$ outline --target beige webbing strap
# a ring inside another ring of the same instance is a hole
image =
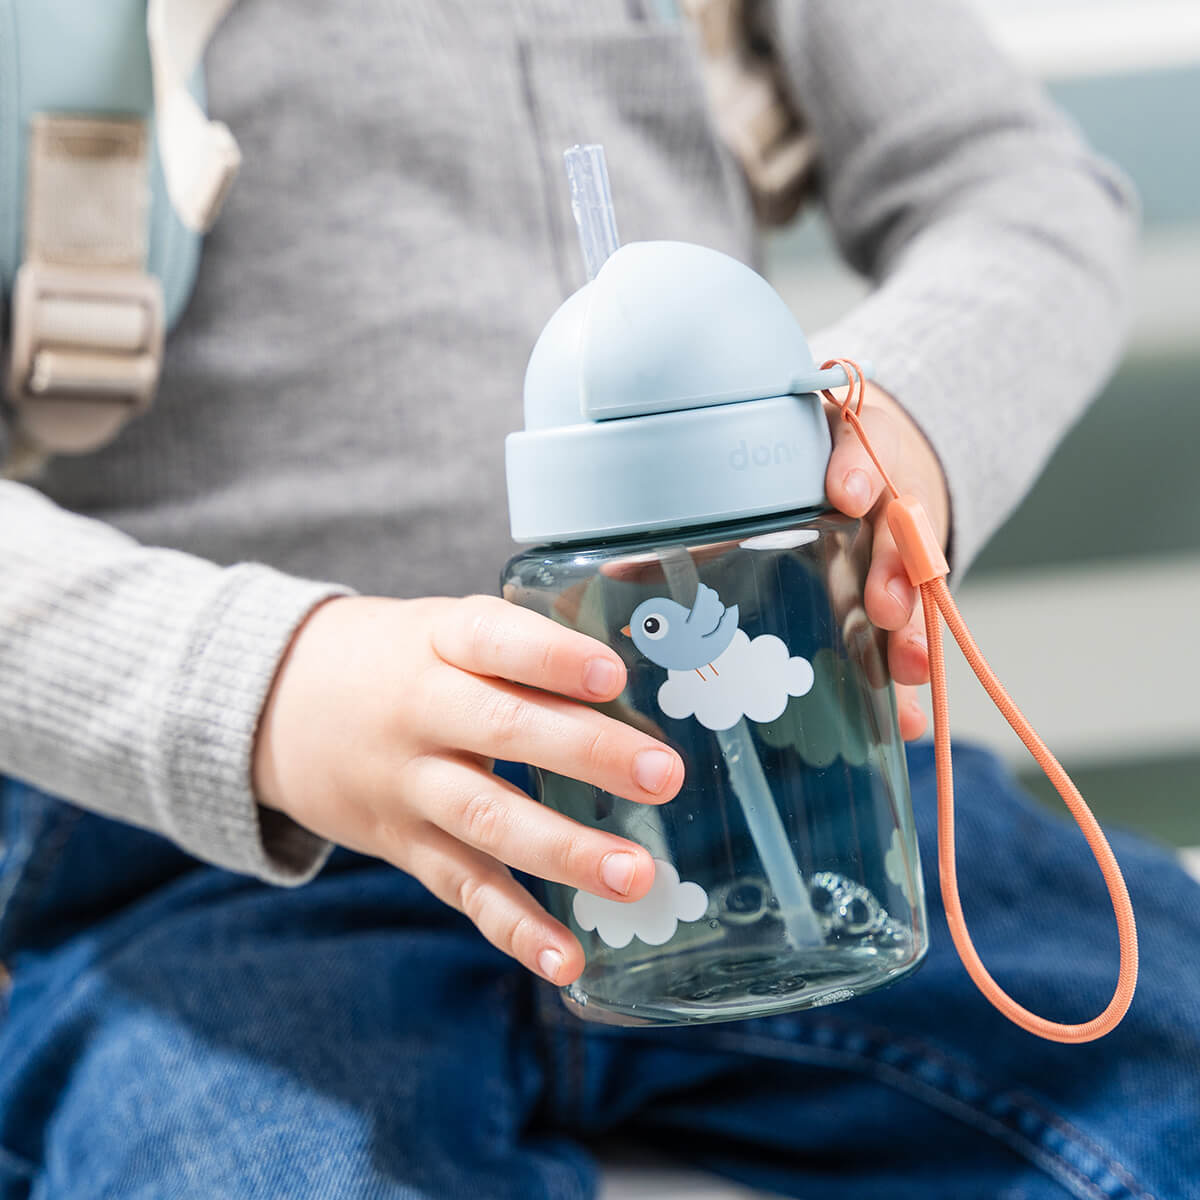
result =
[[[205,232],[212,226],[237,173],[242,158],[236,142],[225,124],[207,119],[187,87],[216,28],[236,0],[148,0],[147,29],[151,57],[159,149],[171,202],[184,224],[195,232]]]
[[[770,225],[784,224],[796,214],[805,199],[816,147],[801,118],[786,94],[776,60],[752,33],[748,0],[682,0],[682,7],[699,32],[705,80],[718,133],[742,166],[760,221]]]
[[[85,453],[110,441],[129,418],[150,405],[157,387],[163,355],[163,306],[161,283],[146,272],[150,152],[146,124],[142,120],[39,114],[32,122],[27,177],[24,260],[12,288],[12,336],[8,396],[14,416],[4,474],[21,477],[35,473],[51,453]],[[147,33],[153,78],[157,142],[170,200],[184,225],[198,233],[211,227],[241,163],[237,144],[224,124],[207,120],[188,88],[214,30],[236,0],[148,0]]]
[[[30,133],[24,259],[13,286],[9,399],[14,411],[14,448],[27,469],[38,454],[84,452],[107,442],[131,415],[147,406],[153,396],[162,356],[163,314],[160,283],[145,272],[149,149],[145,124],[141,121],[40,115],[34,118]]]

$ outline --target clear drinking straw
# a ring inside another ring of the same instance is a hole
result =
[[[572,211],[575,219],[588,280],[594,279],[603,264],[620,245],[603,147],[599,144],[574,145],[563,153],[569,187]]]
[[[803,878],[744,718],[732,728],[717,734],[731,783],[776,899],[789,941],[796,948],[821,944],[824,939]],[[589,281],[594,278],[605,261],[620,247],[603,147],[597,144],[573,146],[564,153],[572,206]],[[679,602],[691,607],[700,581],[693,560],[684,547],[661,552],[660,559],[671,595]]]

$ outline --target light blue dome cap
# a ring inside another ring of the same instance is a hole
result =
[[[829,430],[816,390],[846,383],[842,369],[818,370],[801,328],[775,289],[749,267],[712,249],[679,241],[627,243],[610,255],[593,280],[570,297],[550,319],[533,350],[524,381],[525,429],[506,438],[506,461],[512,535],[517,542],[569,542],[696,525],[825,505],[824,476],[830,450]]]

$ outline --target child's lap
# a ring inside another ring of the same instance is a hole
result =
[[[288,1195],[529,1197],[588,1195],[596,1176],[579,1143],[613,1133],[654,1142],[700,1163],[794,1194],[835,1186],[856,1197],[993,1195],[1014,1187],[1025,1196],[1191,1196],[1200,1162],[1194,1132],[1200,1117],[1200,891],[1160,853],[1131,839],[1117,839],[1143,929],[1143,985],[1127,1022],[1111,1039],[1085,1047],[1052,1046],[1012,1029],[977,996],[954,956],[937,904],[930,900],[933,948],[921,972],[892,990],[820,1011],[701,1029],[619,1030],[583,1025],[560,1009],[555,997],[399,872],[343,854],[309,887],[285,892],[172,857],[159,841],[18,791],[7,802],[45,810],[34,836],[33,889],[10,896],[1,924],[16,977],[0,1035],[0,1175],[12,1196]],[[1104,1004],[1115,973],[1115,934],[1102,887],[1079,838],[1018,797],[991,759],[960,753],[962,805],[960,852],[965,900],[985,960],[1022,1001],[1062,1019],[1082,1019]],[[918,750],[912,767],[925,860],[932,863],[929,756]],[[21,835],[9,824],[10,857]]]
[[[44,1195],[56,1198],[158,1196],[537,1196],[541,1168],[510,1151],[539,1091],[515,1003],[518,975],[502,957],[408,879],[379,865],[341,855],[333,869],[302,890],[273,889],[207,867],[189,869],[65,942],[17,954],[9,1012],[0,1037],[0,1094],[12,1180],[7,1195],[26,1195],[31,1171]],[[569,1151],[560,1170],[576,1180],[585,1160]]]

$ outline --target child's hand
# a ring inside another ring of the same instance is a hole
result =
[[[540,907],[503,864],[616,900],[638,900],[649,890],[655,872],[650,854],[637,844],[581,825],[534,801],[490,772],[493,758],[529,762],[638,802],[660,804],[673,797],[683,782],[684,767],[677,753],[643,733],[564,697],[607,702],[623,691],[626,671],[618,655],[603,644],[495,597],[478,596],[464,599],[336,599],[317,609],[300,629],[279,670],[261,720],[254,760],[254,785],[259,801],[334,842],[388,861],[420,879],[436,896],[466,914],[493,944],[553,982],[565,985],[582,972],[584,955],[578,940]]]
[[[826,477],[826,494],[837,509],[852,517],[868,516],[874,531],[872,558],[865,589],[866,616],[878,627],[888,631],[888,663],[896,688],[901,734],[907,740],[922,735],[927,721],[916,699],[916,686],[929,682],[929,666],[922,608],[917,591],[911,586],[883,514],[889,498],[880,476],[849,423],[841,419],[838,408],[827,405],[834,445]],[[881,461],[887,468],[901,494],[912,494],[921,500],[945,549],[949,522],[949,502],[944,474],[937,456],[914,421],[890,395],[868,381],[862,415],[863,424]]]

